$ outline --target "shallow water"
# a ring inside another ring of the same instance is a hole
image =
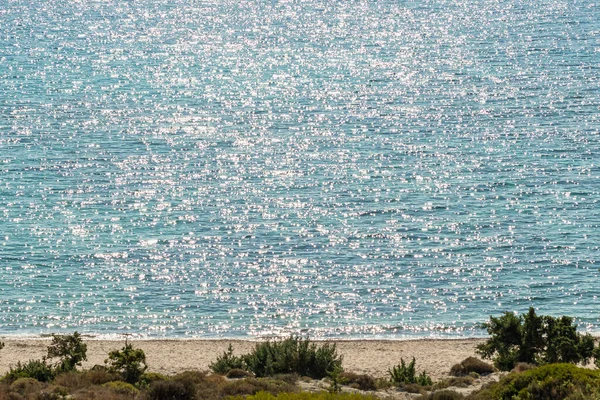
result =
[[[532,304],[543,314],[576,316],[582,328],[598,332],[600,213],[600,7],[593,1],[364,1],[112,1],[0,1],[0,335],[22,335],[76,330],[101,335],[128,333],[161,337],[235,337],[305,333],[318,337],[388,338],[483,335],[481,322],[504,311],[524,312]]]

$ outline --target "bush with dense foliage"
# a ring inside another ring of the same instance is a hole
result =
[[[230,370],[234,369],[243,370],[244,366],[243,358],[240,356],[235,356],[233,353],[233,347],[229,343],[228,350],[223,353],[223,355],[218,357],[217,360],[209,365],[210,370],[215,373],[223,375],[227,374]]]
[[[32,378],[42,382],[50,382],[55,376],[53,369],[45,361],[37,360],[30,360],[24,363],[18,362],[15,367],[10,367],[9,372],[2,378],[8,382],[13,382],[20,378]]]
[[[143,350],[134,348],[130,343],[126,343],[124,347],[120,350],[115,350],[110,352],[108,358],[105,362],[108,366],[108,371],[120,373],[125,381],[131,384],[137,383],[147,368],[145,354]]]
[[[529,312],[520,316],[507,312],[498,318],[490,317],[490,321],[487,325],[487,330],[491,338],[477,347],[477,352],[484,358],[493,359],[495,367],[505,371],[513,369],[516,364],[520,362],[536,364],[559,363],[587,363],[594,352],[594,340],[589,334],[582,335],[576,332],[576,328],[573,324],[573,319],[565,316],[558,318],[536,315],[534,308],[530,307]]]
[[[75,332],[71,335],[52,335],[53,338],[51,343],[47,350],[47,359],[58,358],[58,362],[55,366],[56,372],[66,372],[75,370],[77,366],[80,366],[83,361],[87,360],[86,354],[87,350],[87,345],[83,341],[81,335],[77,332]]]
[[[147,400],[195,400],[196,388],[194,383],[189,381],[175,380],[160,380],[152,383],[148,391],[147,396]]]
[[[102,385],[104,387],[109,388],[118,393],[134,396],[139,393],[139,389],[129,383],[121,381],[111,381],[113,382],[108,382]]]
[[[416,375],[415,362],[414,356],[412,360],[407,366],[401,357],[401,364],[395,366],[389,370],[390,378],[391,382],[396,385],[405,384],[417,384],[423,386],[427,386],[432,385],[432,381],[430,377],[429,377],[424,370],[420,375]]]
[[[506,399],[513,400],[540,399],[548,400],[559,399],[596,399],[600,391],[600,371],[581,368],[571,364],[550,364],[525,371],[521,373],[513,372],[503,378],[498,382],[493,384],[469,397],[476,400],[502,400]]]
[[[209,366],[214,373],[225,374],[232,369],[244,369],[252,372],[258,377],[272,376],[276,374],[283,374],[296,373],[302,376],[307,376],[318,379],[326,377],[328,373],[337,368],[341,368],[342,357],[337,354],[336,344],[324,343],[320,347],[306,339],[293,336],[280,341],[268,341],[257,344],[251,353],[240,356],[234,356],[232,347]]]

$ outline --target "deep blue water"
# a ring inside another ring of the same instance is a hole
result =
[[[575,316],[582,329],[599,332],[600,182],[600,4],[594,1],[439,0],[393,1],[132,0],[72,1],[0,0],[0,336],[76,331],[105,335],[124,333],[173,337],[239,337],[299,332],[318,337],[375,337],[478,336],[487,317],[506,311],[524,312],[532,304],[543,314]]]

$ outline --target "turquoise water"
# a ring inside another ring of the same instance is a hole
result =
[[[307,333],[315,337],[361,338],[456,337],[484,335],[481,322],[504,311],[524,312],[532,304],[543,314],[576,316],[581,328],[598,333],[600,205],[600,5],[593,1],[432,0],[418,1],[157,1],[0,0],[0,335],[33,335],[74,330],[108,336],[126,332],[151,337],[239,337]]]

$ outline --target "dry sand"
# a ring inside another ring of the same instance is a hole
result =
[[[360,373],[365,373],[378,377],[388,376],[388,368],[400,363],[401,358],[408,362],[415,356],[417,369],[426,371],[436,380],[447,376],[451,366],[470,356],[475,356],[475,347],[483,339],[462,339],[460,340],[421,340],[391,341],[369,340],[336,341],[339,353],[344,356],[343,365],[345,370]],[[166,374],[172,374],[187,370],[208,370],[208,366],[232,344],[235,354],[249,353],[256,343],[251,341],[223,340],[133,340],[132,343],[145,351],[150,371]],[[4,374],[11,365],[31,359],[41,359],[46,353],[46,349],[50,342],[50,339],[26,339],[0,338],[6,347],[0,351],[0,374]],[[124,342],[86,339],[88,360],[84,363],[84,367],[91,367],[97,364],[103,364],[109,351],[123,347]]]

